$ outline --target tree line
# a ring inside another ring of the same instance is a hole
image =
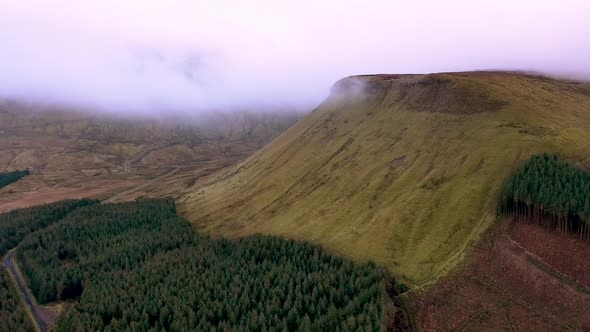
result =
[[[6,213],[0,214],[0,258],[9,250],[17,246],[23,239],[26,235],[46,227],[60,220],[70,212],[80,207],[99,203],[94,200],[83,199],[81,200],[68,200],[36,206],[31,208],[17,209]]]
[[[0,173],[0,188],[4,187],[12,183],[17,181],[21,178],[30,174],[30,170],[26,169],[22,171],[18,170],[11,172]]]
[[[72,211],[79,207],[97,203],[96,201],[86,200],[68,200],[55,203],[47,204],[24,209],[18,209],[6,213],[0,214],[0,257],[4,256],[9,250],[17,246],[23,239],[26,235],[48,226],[56,222]],[[17,331],[34,331],[34,328],[26,314],[14,285],[10,283],[8,272],[5,268],[0,271],[0,306],[0,332]]]
[[[194,231],[187,221],[177,216],[173,199],[151,199],[117,204],[93,205],[75,210],[53,226],[28,236],[19,246],[18,258],[32,290],[40,303],[71,299],[77,301],[58,317],[55,327],[57,331],[105,330],[112,331],[184,331],[188,330],[259,331],[331,331],[384,330],[392,320],[395,309],[390,297],[404,289],[384,270],[372,263],[357,264],[347,259],[329,254],[316,245],[269,236],[253,236],[237,240],[211,238]]]
[[[509,215],[520,221],[528,221],[548,228],[560,233],[574,233],[581,239],[590,240],[590,173],[574,166],[562,160],[555,154],[543,154],[533,157],[521,167],[516,170],[502,188],[498,208],[499,214]]]

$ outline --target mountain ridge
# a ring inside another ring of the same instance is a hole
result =
[[[456,265],[479,236],[494,223],[497,192],[507,175],[531,155],[542,152],[559,152],[567,159],[584,167],[590,167],[590,98],[577,83],[513,73],[495,72],[476,72],[417,75],[358,76],[335,85],[330,96],[310,114],[248,159],[213,179],[205,187],[189,190],[179,202],[180,211],[198,228],[211,234],[238,236],[255,233],[266,233],[319,242],[330,249],[360,260],[374,260],[386,266],[410,285],[425,284]],[[490,101],[487,108],[470,109],[470,105],[481,99]],[[410,86],[413,90],[402,94],[403,86]],[[423,102],[425,107],[417,107],[414,101]],[[363,84],[369,79],[368,90]]]

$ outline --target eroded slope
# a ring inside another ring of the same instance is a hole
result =
[[[372,259],[389,267],[405,281],[413,285],[426,283],[455,264],[478,236],[494,222],[497,193],[502,183],[514,168],[533,154],[543,152],[558,152],[574,163],[590,167],[590,99],[587,88],[582,84],[514,73],[477,72],[467,73],[423,75],[385,75],[352,77],[336,83],[331,96],[311,114],[300,121],[271,144],[231,170],[221,174],[204,187],[196,188],[181,200],[180,207],[184,214],[200,228],[213,234],[236,236],[262,232],[316,241],[331,249],[359,259]]]

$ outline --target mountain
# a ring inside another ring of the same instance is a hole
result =
[[[286,110],[281,112],[257,111],[212,112],[195,115],[164,113],[160,115],[119,115],[57,105],[50,105],[3,99],[0,103],[0,172],[29,168],[33,174],[0,190],[0,212],[20,207],[50,202],[62,199],[88,197],[104,199],[118,193],[117,200],[128,200],[143,196],[153,196],[172,195],[191,186],[200,178],[216,170],[233,164],[252,154],[294,123],[301,115],[297,112]]]
[[[342,253],[361,261],[370,259],[382,264],[412,287],[427,284],[454,267],[487,229],[496,222],[496,204],[500,187],[514,169],[535,153],[554,152],[580,167],[590,168],[590,84],[515,72],[465,72],[418,75],[372,75],[348,77],[335,84],[329,97],[310,114],[299,121],[275,140],[244,161],[187,192],[179,201],[179,210],[201,230],[211,234],[237,237],[255,233],[274,234],[317,242],[335,252]]]
[[[124,166],[124,162],[137,157],[137,152],[160,147],[176,147],[177,153],[165,157],[180,161],[208,154],[213,150],[225,153],[248,153],[259,148],[267,143],[296,121],[299,115],[293,111],[275,114],[268,112],[213,112],[191,116],[179,114],[147,115],[126,115],[106,114],[57,106],[51,106],[13,101],[1,101],[0,106],[0,140],[3,146],[13,148],[0,159],[0,167],[9,169],[26,167],[37,168],[60,167],[77,167],[90,162],[84,162],[85,153],[93,156],[95,165],[115,168]],[[80,155],[58,153],[59,157],[51,151],[41,158],[35,158],[41,151],[23,151],[34,142],[39,142],[49,146],[66,144],[76,150]],[[146,152],[138,162],[146,164],[146,159],[156,161],[158,157]],[[26,156],[18,155],[23,152],[27,152]],[[63,159],[71,156],[70,160]],[[19,150],[19,145],[24,148]]]

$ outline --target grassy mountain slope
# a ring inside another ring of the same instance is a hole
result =
[[[194,189],[182,198],[179,209],[199,228],[212,234],[239,236],[260,232],[316,241],[335,251],[347,254],[359,260],[372,259],[389,267],[407,283],[418,285],[431,281],[459,261],[468,247],[496,220],[495,211],[498,190],[512,170],[536,152],[558,152],[565,158],[581,166],[590,167],[590,90],[587,85],[516,73],[489,72],[419,75],[379,75],[351,77],[338,82],[325,102],[270,144],[234,168],[219,175],[206,186]]]

